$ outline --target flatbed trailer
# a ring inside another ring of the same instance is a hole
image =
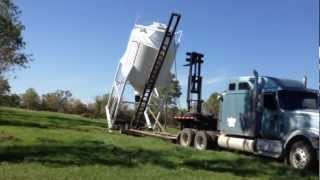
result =
[[[172,143],[179,144],[186,147],[187,146],[191,146],[191,144],[184,143],[189,141],[185,138],[191,137],[197,134],[199,134],[198,131],[202,132],[206,135],[207,139],[205,140],[208,144],[204,147],[196,147],[199,146],[203,146],[203,142],[201,143],[195,143],[192,140],[192,144],[194,144],[196,149],[202,149],[213,148],[218,147],[217,144],[220,133],[219,131],[207,130],[200,130],[192,128],[187,128],[183,130],[185,131],[189,131],[193,135],[189,136],[183,136],[184,133],[181,131],[175,134],[174,133],[164,132],[159,132],[146,129],[131,129],[121,130],[120,133],[135,136],[143,137],[150,136],[148,137],[153,137],[167,141]],[[204,140],[198,139],[197,142],[203,141]]]
[[[129,129],[121,131],[121,133],[136,136],[148,136],[158,138],[175,143],[177,142],[178,136],[177,134],[174,134],[166,132],[159,132],[143,129],[145,130],[133,129]]]

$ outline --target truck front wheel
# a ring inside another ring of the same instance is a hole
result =
[[[182,130],[179,137],[179,141],[180,145],[185,147],[190,146],[192,146],[193,143],[194,133],[191,129],[186,128]]]
[[[194,143],[194,147],[199,150],[204,150],[208,148],[208,138],[207,134],[203,131],[197,131],[195,136]]]
[[[312,167],[315,156],[315,154],[311,145],[304,141],[296,141],[298,142],[294,142],[291,147],[289,157],[289,162],[292,167],[296,169],[308,169]]]

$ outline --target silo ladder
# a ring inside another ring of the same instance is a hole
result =
[[[150,98],[158,77],[162,66],[173,38],[178,24],[180,20],[181,15],[174,13],[172,13],[168,24],[166,29],[165,34],[160,46],[155,62],[153,66],[149,77],[145,86],[135,113],[134,117],[131,122],[130,126],[133,128],[139,128],[142,119],[144,115],[144,112],[146,109]]]

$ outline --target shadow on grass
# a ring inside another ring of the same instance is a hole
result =
[[[132,167],[149,163],[161,166],[162,167],[170,169],[175,168],[174,163],[164,158],[166,156],[160,151],[154,151],[135,148],[125,149],[112,145],[107,145],[100,141],[77,141],[71,144],[63,144],[56,140],[47,139],[41,138],[38,145],[26,146],[18,146],[0,147],[0,161],[13,162],[17,163],[22,162],[38,162],[44,165],[60,167],[67,166],[78,166],[95,165],[97,164],[111,166],[119,166]]]
[[[11,126],[21,126],[25,127],[40,128],[44,128],[46,129],[50,127],[49,125],[45,124],[43,124],[31,122],[16,120],[7,120],[1,119],[0,121],[0,125]]]
[[[144,168],[142,167],[147,164],[158,166],[165,169],[176,170],[182,167],[193,170],[203,170],[211,172],[228,173],[232,174],[238,177],[258,177],[263,175],[284,177],[291,176],[296,177],[301,177],[307,175],[302,173],[296,172],[285,167],[274,166],[271,161],[265,160],[255,160],[243,158],[238,158],[234,160],[215,159],[209,157],[205,160],[201,159],[191,158],[191,155],[181,155],[181,153],[187,152],[186,154],[194,152],[178,148],[174,151],[156,150],[151,150],[134,147],[127,148],[123,148],[110,144],[106,144],[102,141],[76,141],[70,144],[66,144],[60,141],[46,138],[39,138],[37,144],[27,146],[19,145],[3,147],[0,146],[0,162],[10,162],[14,163],[25,162],[31,162],[40,163],[43,165],[53,167],[80,166],[100,165],[107,166],[117,166],[129,168],[138,167]]]
[[[220,159],[216,160],[187,160],[182,164],[193,169],[199,170],[203,170],[212,171],[223,173],[227,172],[239,176],[255,176],[265,174],[264,172],[259,171],[258,172],[256,168],[249,168],[243,163],[250,163],[245,161],[248,161],[244,159],[239,159],[231,161],[229,160],[224,160]]]
[[[312,171],[300,171],[291,169],[285,166],[276,166],[271,162],[274,162],[270,159],[261,158],[257,157],[256,159],[252,159],[240,158],[233,160],[226,160],[222,159],[212,160],[187,160],[183,162],[183,165],[195,170],[202,170],[218,172],[223,173],[229,173],[241,177],[254,177],[254,176],[258,177],[263,175],[272,176],[277,176],[277,178],[300,177],[317,177],[319,173]]]

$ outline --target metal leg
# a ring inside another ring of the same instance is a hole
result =
[[[108,102],[105,108],[106,112],[107,121],[108,125],[108,128],[111,129],[115,128],[114,126],[116,118],[117,118],[118,112],[121,105],[122,99],[123,94],[126,86],[128,74],[121,74],[120,71],[122,66],[121,62],[118,67],[117,72],[115,76],[114,81],[112,88],[111,93],[109,97]]]
[[[147,126],[150,130],[152,127],[151,122],[149,116],[147,112],[149,110],[149,106],[145,111],[144,114],[146,121]],[[151,110],[150,109],[150,111],[151,111]]]

